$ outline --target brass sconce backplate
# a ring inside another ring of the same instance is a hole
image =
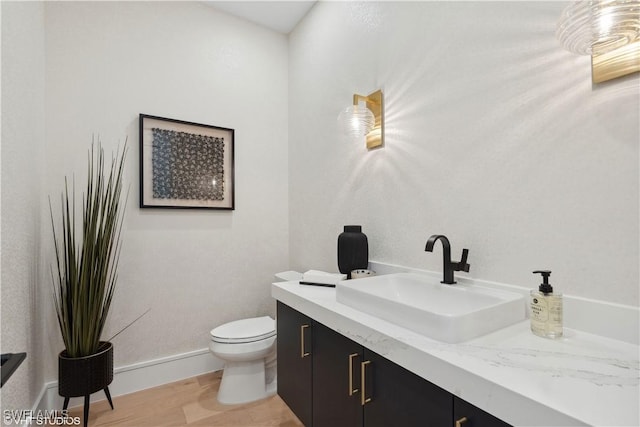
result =
[[[614,50],[600,55],[592,55],[592,83],[599,83],[614,79],[622,76],[636,72],[640,72],[640,39],[637,39],[636,41]]]
[[[372,130],[366,136],[366,145],[368,149],[378,148],[384,145],[384,114],[383,95],[381,90],[379,90],[370,94],[366,98],[366,105],[372,112],[375,118],[375,124]]]

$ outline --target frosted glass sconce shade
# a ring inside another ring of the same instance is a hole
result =
[[[354,138],[360,138],[366,135],[366,144],[368,149],[375,148],[382,146],[384,141],[383,132],[384,127],[383,112],[383,100],[382,91],[379,90],[366,96],[355,94],[353,96],[353,104],[342,111],[338,117],[338,124],[344,134]]]
[[[640,0],[583,0],[571,3],[563,12],[557,26],[556,36],[564,48],[574,53],[584,55],[599,55],[619,48],[635,41],[640,35]]]
[[[574,2],[565,8],[557,25],[556,36],[564,48],[571,52],[582,55],[591,55],[592,71],[592,83],[599,83],[629,74],[640,71],[640,0],[583,0]]]
[[[375,118],[373,114],[366,106],[360,105],[352,105],[343,110],[338,117],[338,121],[344,134],[354,138],[364,137],[373,129],[375,122]]]

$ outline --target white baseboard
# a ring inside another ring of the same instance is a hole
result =
[[[115,368],[113,381],[109,386],[109,390],[112,397],[128,394],[137,391],[177,381],[210,372],[221,370],[224,366],[224,362],[212,355],[208,348],[200,350]],[[45,384],[33,407],[34,411],[62,409],[64,398],[58,395],[58,381],[53,381]],[[96,392],[91,397],[91,402],[107,399],[103,392]],[[83,398],[71,398],[69,408],[76,406],[83,405]]]

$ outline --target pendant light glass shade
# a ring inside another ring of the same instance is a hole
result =
[[[640,0],[584,0],[572,2],[562,13],[556,32],[556,37],[565,48],[571,52],[583,55],[599,55],[626,45],[635,41],[640,35]]]
[[[364,105],[351,105],[341,112],[338,117],[338,123],[344,134],[354,138],[362,137],[368,134],[373,128],[375,124],[375,118],[373,113]]]

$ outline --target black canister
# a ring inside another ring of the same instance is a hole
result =
[[[338,236],[338,245],[337,249],[338,259],[338,265],[340,273],[347,274],[350,279],[350,271],[358,269],[368,269],[368,243],[367,236],[361,232],[362,227],[358,225],[344,225],[344,232]]]

